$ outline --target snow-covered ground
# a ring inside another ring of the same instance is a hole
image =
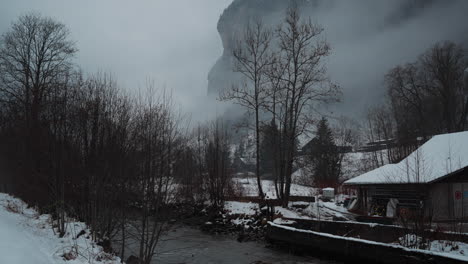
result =
[[[327,220],[355,220],[355,215],[351,213],[343,206],[337,205],[333,202],[324,202],[320,201],[319,203],[311,203],[308,207],[303,210],[303,213],[310,217],[314,219]]]
[[[432,241],[430,247],[430,251],[434,252],[438,252],[448,256],[459,256],[457,257],[464,259],[462,260],[468,261],[468,244],[466,243],[449,241],[441,240],[435,240],[437,241]]]
[[[319,203],[297,202],[289,202],[289,208],[283,208],[279,206],[275,207],[275,214],[278,218],[301,219],[339,220],[354,220],[354,215],[348,212],[343,206],[339,206],[332,202],[324,202],[320,201]],[[242,217],[257,215],[259,214],[259,207],[257,203],[248,202],[226,201],[225,204],[225,209],[229,215],[234,215]],[[318,205],[318,211],[316,210]]]
[[[54,233],[49,215],[39,215],[35,210],[28,208],[26,204],[20,200],[5,194],[0,193],[0,263],[17,264],[33,263],[38,264],[59,264],[64,263],[71,264],[98,263],[115,264],[120,263],[120,259],[116,257],[103,252],[102,248],[87,238],[89,232],[84,223],[76,222],[71,222],[67,228],[67,232],[63,238],[60,238]],[[86,233],[77,238],[76,237],[84,229]],[[70,260],[64,260],[65,255]]]
[[[226,200],[224,209],[228,211],[229,214],[234,215],[244,215],[249,216],[258,214],[259,210],[259,207],[257,203],[248,202],[250,203],[231,201],[227,201]]]
[[[245,197],[249,197],[258,196],[258,188],[256,178],[248,177],[250,178],[233,178],[234,184],[240,188],[240,193]],[[291,184],[291,196],[313,196],[317,194],[317,189],[312,187],[305,186],[297,184]],[[262,188],[267,198],[274,199],[276,198],[276,194],[274,182],[271,180],[262,180]]]

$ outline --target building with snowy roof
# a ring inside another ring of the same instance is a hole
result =
[[[377,215],[391,217],[395,217],[403,213],[424,211],[425,215],[431,217],[433,221],[453,221],[468,220],[468,132],[461,132],[434,136],[399,163],[386,165],[344,182],[345,186],[356,189],[358,194],[357,207],[363,213],[369,215]],[[389,213],[392,204],[397,206]]]

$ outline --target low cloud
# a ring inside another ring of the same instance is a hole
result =
[[[161,0],[128,1],[120,0],[95,0],[73,1],[51,0],[16,0],[3,3],[0,12],[0,32],[8,31],[12,21],[16,20],[18,16],[30,12],[38,12],[45,16],[49,16],[67,25],[79,49],[76,59],[77,64],[86,72],[104,71],[112,73],[122,87],[132,92],[144,87],[147,79],[153,80],[157,86],[172,90],[173,96],[184,112],[191,114],[194,121],[209,119],[221,114],[223,106],[206,96],[207,76],[210,69],[222,52],[222,45],[216,27],[220,14],[233,0],[179,0],[175,1]]]

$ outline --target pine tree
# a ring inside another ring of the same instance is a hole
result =
[[[334,140],[333,133],[329,126],[326,118],[322,118],[318,124],[316,136],[312,141],[311,147],[309,155],[315,184],[320,187],[334,187],[338,185],[339,178],[341,171],[340,154]]]
[[[273,119],[271,122],[262,126],[261,131],[260,154],[260,166],[261,164],[260,170],[262,174],[273,174],[275,163],[275,155],[276,151],[275,144],[279,144],[278,143],[279,132],[277,127]]]

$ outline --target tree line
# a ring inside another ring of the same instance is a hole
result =
[[[446,41],[437,43],[425,51],[415,61],[393,67],[385,76],[386,96],[383,104],[371,108],[368,112],[367,119],[368,134],[371,140],[390,140],[394,142],[388,147],[388,156],[391,162],[398,162],[404,158],[421,144],[433,135],[465,131],[468,127],[468,99],[464,90],[464,73],[468,66],[468,53],[461,44]]]
[[[66,234],[70,217],[86,222],[90,228],[93,239],[110,247],[110,241],[120,241],[120,256],[124,256],[125,244],[130,238],[138,244],[140,263],[149,263],[155,254],[155,248],[170,216],[168,208],[174,204],[182,202],[194,207],[207,202],[216,208],[221,207],[230,187],[231,163],[228,144],[230,139],[221,120],[200,124],[193,132],[189,125],[189,120],[177,108],[169,91],[157,89],[151,81],[147,82],[146,89],[135,96],[127,94],[120,89],[113,75],[104,73],[86,74],[72,61],[78,50],[75,42],[70,39],[70,32],[64,24],[36,13],[21,15],[0,39],[0,158],[6,165],[2,174],[13,175],[9,191],[36,207],[43,213],[49,213],[53,216],[55,229],[60,236]]]

